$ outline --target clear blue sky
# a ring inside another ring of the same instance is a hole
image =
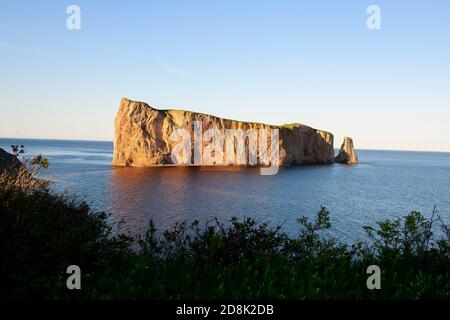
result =
[[[10,1],[0,0],[0,137],[14,137],[113,140],[113,120],[121,97],[145,101],[157,108],[184,108],[240,120],[250,120],[276,124],[299,122],[333,132],[337,148],[346,134],[353,137],[357,148],[450,151],[450,1],[343,1],[122,1]],[[81,9],[81,30],[71,31],[66,28],[66,7],[76,3]],[[366,28],[367,8],[371,3],[381,7],[381,30],[371,31]]]

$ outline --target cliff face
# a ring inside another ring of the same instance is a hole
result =
[[[302,164],[322,164],[334,162],[333,135],[328,132],[314,129],[304,125],[297,124],[281,126],[276,126],[258,123],[244,122],[224,119],[205,114],[179,110],[158,110],[151,107],[147,103],[133,101],[123,98],[120,105],[115,121],[115,131],[113,165],[124,166],[148,166],[173,164],[173,151],[180,143],[180,139],[174,139],[173,133],[178,129],[183,129],[190,134],[189,144],[192,153],[187,155],[188,164],[204,165],[205,152],[210,154],[211,148],[207,149],[212,141],[205,131],[209,129],[214,129],[217,135],[222,137],[222,146],[211,152],[215,160],[220,159],[212,163],[218,165],[233,164],[231,165],[256,164],[249,160],[249,148],[267,145],[268,155],[272,155],[271,146],[271,137],[276,137],[271,129],[278,129],[279,135],[279,165]],[[241,146],[236,140],[230,144],[225,142],[228,132],[232,128],[236,132],[245,134]],[[200,145],[203,151],[203,157],[200,155],[200,163],[195,160],[196,137],[201,140]],[[239,148],[246,150],[245,156],[247,163],[237,156]],[[201,125],[201,135],[195,134],[194,123]],[[258,135],[255,139],[246,137],[245,132],[254,132]],[[257,164],[264,164],[263,157],[258,153]],[[236,156],[230,156],[230,152],[236,152]],[[261,134],[267,132],[267,137]]]
[[[349,137],[345,137],[344,140],[343,144],[342,144],[338,155],[335,159],[335,162],[339,163],[350,164],[357,164],[358,162],[358,158],[356,152],[354,148],[353,140]]]
[[[11,173],[15,172],[20,168],[21,164],[19,160],[11,154],[0,148],[0,173],[6,172]]]

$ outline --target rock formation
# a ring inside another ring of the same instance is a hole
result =
[[[220,148],[215,149],[212,153],[216,160],[213,164],[230,164],[234,165],[249,164],[256,164],[250,160],[249,151],[258,142],[258,146],[271,146],[273,129],[278,129],[279,137],[279,165],[304,164],[325,164],[334,162],[333,136],[331,133],[300,124],[294,124],[279,126],[269,125],[260,123],[246,122],[224,119],[210,115],[182,110],[160,110],[150,107],[147,103],[131,101],[123,97],[115,121],[115,131],[113,165],[122,166],[144,166],[167,165],[173,164],[172,152],[181,141],[174,139],[173,133],[178,129],[183,129],[191,135],[187,144],[193,152],[186,154],[187,164],[205,165],[202,160],[208,147],[212,141],[208,141],[207,130],[214,129],[218,136],[222,137],[222,143],[230,129],[242,134],[240,142],[226,140]],[[194,127],[194,122],[201,125],[200,146],[204,152],[202,158],[200,154],[200,163],[195,160],[196,133]],[[238,156],[230,155],[230,151],[238,154],[239,145],[246,150],[245,156],[248,162],[243,162]],[[245,135],[251,132],[259,133],[258,138],[253,139]],[[264,155],[258,153],[258,164],[265,164],[263,160]],[[261,134],[267,131],[267,137]],[[272,152],[268,149],[268,154]]]
[[[0,173],[2,173],[6,171],[10,173],[16,171],[20,168],[21,164],[19,160],[13,155],[0,148]]]
[[[339,152],[338,156],[335,157],[335,162],[339,163],[352,164],[357,164],[358,162],[358,158],[354,148],[353,140],[349,137],[345,137],[342,145]]]

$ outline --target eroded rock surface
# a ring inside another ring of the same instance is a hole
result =
[[[341,146],[338,156],[336,156],[335,161],[335,162],[339,163],[350,164],[357,164],[358,162],[358,158],[356,152],[354,148],[353,140],[349,137],[345,137],[344,140],[343,144]]]
[[[202,129],[202,135],[207,129],[217,128],[224,137],[227,129],[241,130],[245,132],[250,129],[258,130],[264,128],[268,132],[267,145],[270,146],[271,129],[279,129],[279,165],[304,164],[325,164],[334,162],[333,135],[328,132],[315,129],[305,125],[295,124],[280,126],[269,125],[260,123],[244,122],[219,118],[211,115],[181,110],[158,110],[143,102],[131,101],[123,97],[115,121],[115,131],[113,165],[122,166],[144,166],[167,165],[173,164],[171,152],[180,141],[174,141],[171,136],[175,130],[180,128],[188,130],[192,138],[191,144],[194,149],[194,121],[200,121]],[[221,152],[214,155],[225,158],[223,162],[219,161],[213,164],[222,165],[228,164],[235,165],[244,164],[236,157],[231,157],[231,162],[227,161],[227,148],[225,142]],[[194,152],[191,153],[189,164],[195,164],[194,157]],[[247,160],[248,154],[249,139],[245,139]],[[202,141],[203,151],[207,146],[209,141]],[[236,152],[237,143],[233,147]]]

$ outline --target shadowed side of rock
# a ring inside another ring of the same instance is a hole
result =
[[[328,132],[315,129],[305,125],[295,124],[279,126],[250,122],[244,122],[220,118],[211,115],[181,110],[158,110],[143,102],[131,101],[123,97],[115,121],[115,131],[113,165],[122,166],[149,166],[168,165],[172,164],[171,153],[177,142],[170,139],[172,133],[177,129],[187,129],[193,138],[193,125],[197,120],[201,123],[203,132],[208,129],[215,128],[219,130],[224,136],[227,129],[241,130],[245,131],[249,130],[270,129],[279,129],[279,161],[280,165],[303,164],[325,164],[334,162],[333,135]],[[203,142],[203,148],[209,143]],[[248,140],[245,145],[248,149]],[[236,161],[232,165],[238,165]]]
[[[358,162],[358,158],[356,152],[354,148],[353,140],[349,137],[345,137],[342,145],[340,149],[339,153],[335,158],[335,162],[339,163],[350,164],[357,164]]]
[[[22,165],[20,161],[13,155],[0,148],[0,173],[6,172],[11,173],[17,172]]]

